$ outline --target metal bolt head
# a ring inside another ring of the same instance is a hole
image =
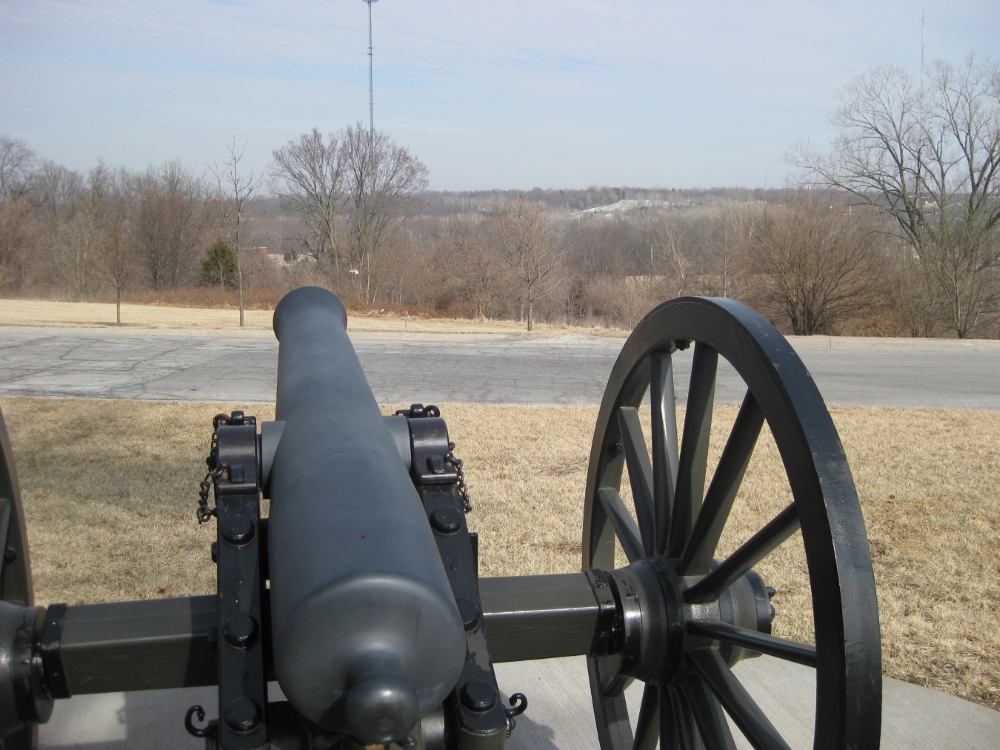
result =
[[[241,697],[231,702],[225,711],[224,718],[227,725],[234,731],[244,733],[251,732],[261,724],[261,714],[259,706],[249,698]]]
[[[257,624],[254,618],[245,614],[237,614],[226,620],[223,630],[223,634],[226,641],[234,647],[244,649],[252,645],[255,639],[257,632]]]
[[[220,530],[222,537],[228,542],[235,545],[244,544],[248,542],[252,539],[254,532],[254,526],[251,520],[245,516],[239,515],[228,518],[222,522]]]
[[[462,526],[463,520],[463,516],[461,512],[454,508],[449,506],[442,506],[435,509],[431,515],[431,522],[433,527],[441,533],[453,533],[459,530]]]
[[[461,694],[461,701],[464,706],[470,710],[478,713],[482,713],[488,711],[496,704],[497,696],[495,688],[489,683],[483,680],[473,680],[463,686]]]

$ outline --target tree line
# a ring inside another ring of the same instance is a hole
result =
[[[387,134],[356,124],[327,135],[315,128],[277,149],[263,174],[244,168],[240,145],[232,141],[224,161],[199,175],[175,161],[137,172],[100,164],[83,175],[36,156],[23,141],[0,137],[0,292],[76,299],[160,295],[199,289],[204,299],[242,303],[268,304],[289,288],[305,283],[325,284],[358,310],[393,309],[459,316],[521,320],[529,330],[538,321],[630,328],[656,303],[683,294],[705,294],[738,298],[757,308],[788,333],[1000,336],[1000,67],[972,56],[959,66],[936,61],[919,83],[903,68],[877,67],[847,85],[833,121],[841,134],[828,153],[800,146],[789,158],[805,176],[785,190],[668,191],[594,187],[576,191],[428,192],[426,166]]]

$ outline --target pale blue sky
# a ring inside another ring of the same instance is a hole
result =
[[[826,117],[835,107],[838,88],[873,65],[892,62],[917,70],[920,57],[920,16],[926,6],[926,56],[959,62],[971,50],[1000,60],[1000,1],[958,0],[927,5],[909,0],[818,2],[534,1],[381,0],[374,5],[375,122],[426,162],[433,189],[584,187],[590,184],[681,187],[782,185],[790,172],[782,156],[799,141],[828,144],[833,134]],[[230,138],[247,143],[246,160],[259,169],[267,165],[272,150],[315,125],[327,132],[367,117],[367,8],[361,0],[290,1],[120,0],[0,0],[0,132],[25,140],[39,154],[84,171],[100,156],[111,164],[137,168],[175,157],[196,168],[224,159]]]

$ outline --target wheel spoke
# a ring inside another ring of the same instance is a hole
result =
[[[601,663],[604,657],[588,658],[588,670],[595,714],[597,732],[601,748],[614,748],[614,750],[627,750],[632,747],[633,737],[626,702],[624,696],[606,697],[601,690],[603,680]]]
[[[633,407],[621,407],[618,412],[620,426],[625,455],[642,544],[645,555],[654,554],[655,528],[653,504],[653,473],[637,410]]]
[[[655,750],[659,734],[659,698],[660,690],[656,685],[646,684],[643,694],[642,701],[637,721],[633,750]]]
[[[696,673],[690,672],[684,677],[684,687],[693,716],[707,750],[736,750],[736,746],[723,710],[717,699],[705,683]]]
[[[650,384],[653,490],[655,524],[656,552],[662,555],[668,543],[670,520],[672,516],[678,466],[678,443],[675,396],[671,355],[667,353],[655,353],[650,356]]]
[[[799,528],[799,520],[797,510],[793,502],[774,518],[716,568],[684,592],[684,600],[689,603],[695,603],[713,601],[727,588],[783,542]]]
[[[672,686],[668,689],[671,695],[672,723],[674,734],[673,739],[676,747],[682,750],[705,750],[694,722],[694,718],[685,696],[679,687]]]
[[[716,649],[702,649],[691,652],[690,659],[695,668],[717,697],[726,711],[756,750],[790,750],[787,744],[764,713],[725,663]]]
[[[679,750],[680,747],[676,723],[674,717],[674,711],[673,704],[676,697],[669,687],[665,686],[659,692],[659,718],[660,750]]]
[[[812,667],[816,666],[816,650],[814,646],[784,639],[768,634],[718,621],[689,621],[687,627],[688,634],[711,638],[747,648],[775,657]]]
[[[643,558],[643,549],[638,529],[635,522],[629,513],[622,499],[616,490],[612,488],[601,488],[598,494],[603,507],[609,517],[628,560],[632,563]]]
[[[702,575],[708,572],[710,565],[764,422],[764,415],[754,397],[748,390],[696,520],[693,530],[682,555],[678,570],[679,575]]]
[[[718,362],[718,352],[701,342],[696,342],[694,351],[691,376],[677,476],[677,485],[669,535],[668,556],[677,557],[682,552],[692,527],[693,520],[699,509],[704,493],[707,459]]]
[[[602,681],[601,688],[602,695],[608,698],[613,698],[623,695],[624,691],[631,684],[632,679],[627,676],[619,674],[616,674],[605,677]]]

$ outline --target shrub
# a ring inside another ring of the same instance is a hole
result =
[[[200,285],[205,286],[236,286],[237,266],[235,251],[229,243],[220,238],[211,245],[201,263],[201,276]]]

